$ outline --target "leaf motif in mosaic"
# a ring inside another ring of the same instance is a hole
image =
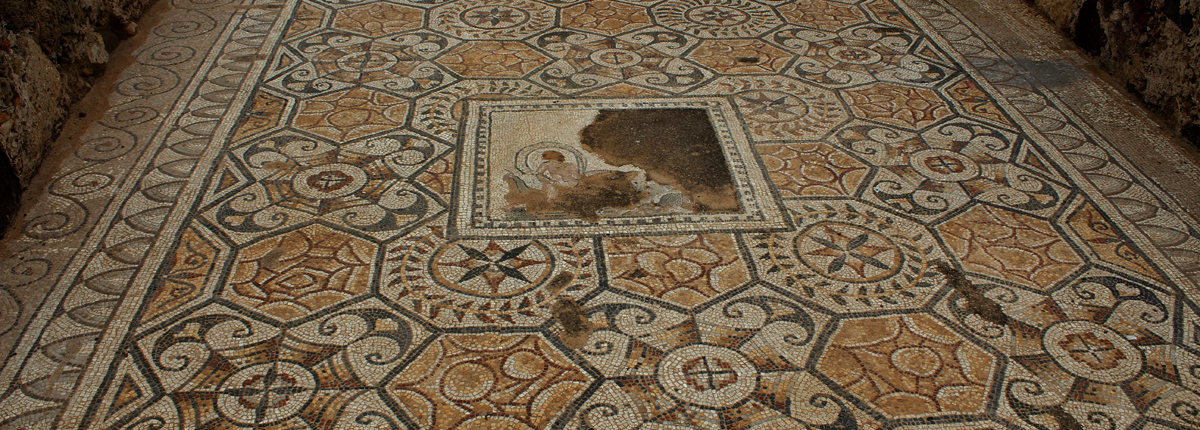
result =
[[[479,99],[522,98],[544,98],[553,97],[555,93],[537,84],[518,80],[496,79],[462,81],[438,90],[417,100],[415,109],[413,127],[448,141],[456,141],[459,126],[465,117],[465,100],[473,98]]]
[[[687,46],[692,42],[681,34],[651,29],[618,37],[601,37],[571,32],[552,32],[538,38],[536,44],[562,60],[551,62],[535,76],[538,81],[567,92],[583,91],[606,85],[623,82],[675,92],[693,87],[711,76],[711,72],[692,62],[677,57],[671,51]]]
[[[432,197],[427,190],[411,179],[423,166],[448,150],[448,146],[436,140],[407,133],[398,133],[357,140],[338,145],[292,132],[271,135],[234,151],[239,160],[235,162],[257,179],[248,186],[225,194],[229,196],[210,205],[203,213],[237,240],[244,241],[306,223],[318,218],[381,239],[389,238],[443,210],[443,204]]]
[[[234,142],[245,140],[249,137],[274,129],[280,125],[282,118],[289,103],[288,99],[260,90],[254,93],[250,106],[242,114],[229,139]]]
[[[773,34],[771,40],[798,53],[800,57],[787,72],[793,76],[834,87],[849,87],[877,81],[884,81],[921,86],[929,86],[942,80],[955,71],[938,56],[925,56],[915,51],[928,42],[920,34],[901,31],[881,31],[877,25],[866,24],[834,33],[830,33],[798,27],[787,27]]]
[[[865,204],[836,201],[820,202],[795,201],[789,203],[798,230],[793,232],[754,234],[745,237],[760,277],[831,312],[847,312],[886,309],[913,309],[921,306],[941,288],[932,264],[945,255],[931,233],[920,224]]]
[[[866,11],[874,17],[879,22],[885,25],[915,31],[920,31],[916,24],[902,12],[898,6],[891,0],[868,0],[862,4]]]
[[[734,295],[700,309],[692,316],[676,313],[651,304],[638,305],[609,292],[589,301],[588,317],[595,330],[581,352],[607,379],[575,415],[572,421],[594,424],[621,422],[626,426],[652,422],[683,426],[692,426],[721,421],[728,428],[756,428],[772,424],[793,428],[819,424],[853,426],[866,420],[852,405],[830,392],[802,367],[811,348],[816,331],[829,317],[811,313],[783,296],[760,285],[750,285]],[[813,400],[812,408],[799,405]]]
[[[879,168],[867,195],[882,203],[925,220],[934,220],[974,200],[1046,216],[1053,214],[1070,191],[1063,185],[1066,180],[1043,165],[1037,170],[1023,168],[1011,162],[1015,155],[1027,150],[1029,143],[1010,131],[964,119],[952,119],[920,134],[866,123],[853,123],[835,133],[835,143]]]
[[[818,140],[851,118],[845,107],[833,92],[804,82],[783,77],[724,77],[698,89],[693,93],[731,96],[747,125],[747,129],[753,139],[762,141],[781,140]]]
[[[539,2],[524,0],[465,0],[442,5],[430,11],[430,27],[452,36],[467,39],[491,39],[518,40],[544,31],[555,25],[555,9]]]
[[[304,53],[309,62],[283,76],[276,84],[302,94],[325,92],[346,85],[362,85],[370,88],[406,94],[425,91],[439,86],[444,82],[451,79],[443,70],[428,60],[455,42],[443,36],[431,33],[414,33],[387,36],[371,39],[338,32],[318,34],[300,41],[296,44],[298,49]]]
[[[227,249],[223,253],[224,244],[210,235],[203,233],[194,225],[184,230],[173,251],[165,262],[165,267],[150,289],[147,300],[138,319],[140,324],[153,320],[159,316],[172,311],[191,301],[204,295],[218,268],[222,267],[222,260],[226,259]]]
[[[741,0],[669,0],[652,6],[652,13],[656,21],[665,26],[677,31],[704,38],[750,38],[757,37],[782,23],[778,16],[770,9],[758,3]]]
[[[313,31],[320,27],[330,13],[322,7],[306,2],[301,2],[297,7],[291,20],[283,35],[283,39],[291,39]]]
[[[1053,293],[1053,300],[1046,300],[1014,315],[1008,326],[1013,333],[1011,360],[1031,374],[1032,378],[1017,381],[1005,389],[1004,398],[1022,420],[1035,423],[1053,412],[1046,407],[1046,399],[1029,398],[1028,389],[1039,388],[1053,394],[1054,407],[1067,410],[1085,410],[1097,408],[1102,412],[1089,415],[1127,423],[1160,402],[1178,402],[1182,375],[1186,373],[1180,366],[1189,357],[1172,344],[1174,297],[1153,285],[1096,270],[1087,273],[1069,285]],[[1191,418],[1187,414],[1157,413],[1156,418],[1175,425],[1189,425]],[[1195,400],[1185,399],[1184,404]]]
[[[539,325],[549,318],[548,306],[560,296],[575,297],[585,294],[598,285],[592,241],[575,238],[535,240],[468,239],[450,240],[441,224],[433,224],[422,227],[394,242],[387,252],[381,294],[433,324],[445,328],[472,326],[515,325]]]
[[[959,111],[965,115],[1010,127],[1014,127],[1014,125],[990,96],[983,92],[975,82],[967,77],[947,87],[944,92]]]
[[[280,428],[314,428],[332,422],[384,420],[398,426],[398,417],[374,395],[386,377],[410,352],[409,348],[426,337],[424,331],[373,300],[285,329],[281,329],[241,315],[231,309],[213,305],[137,341],[137,354],[153,373],[164,400],[172,404],[172,408],[150,408],[141,412],[134,422],[175,422],[187,428],[262,428],[273,425]]]

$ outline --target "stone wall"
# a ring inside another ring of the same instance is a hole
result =
[[[1171,128],[1200,148],[1200,0],[1030,0],[1080,46],[1097,57],[1104,68],[1161,115]]]
[[[108,53],[121,37],[130,35],[136,31],[136,21],[151,0],[0,0],[0,151],[5,158],[0,163],[0,232],[16,208],[16,198],[21,188],[28,185],[41,162],[48,146],[56,136],[72,103],[79,100],[90,89],[90,84],[103,70],[108,61]]]

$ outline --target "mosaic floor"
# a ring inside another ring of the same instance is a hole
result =
[[[1200,226],[1049,91],[1028,81],[989,37],[940,0],[558,0],[170,0],[174,9],[157,24],[116,87],[108,113],[91,127],[8,247],[17,251],[0,265],[0,350],[10,351],[0,376],[0,429],[402,429],[1138,429],[1200,428],[1200,253]]]

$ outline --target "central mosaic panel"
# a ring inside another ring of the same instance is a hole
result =
[[[685,99],[500,101],[469,101],[458,181],[460,191],[454,225],[461,236],[548,236],[606,234],[618,227],[623,235],[731,230],[767,230],[788,228],[788,222],[765,179],[730,102],[720,98]]]

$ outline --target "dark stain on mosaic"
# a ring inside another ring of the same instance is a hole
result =
[[[630,164],[645,170],[649,179],[678,189],[691,200],[696,212],[730,212],[740,210],[733,183],[715,131],[708,119],[707,111],[699,109],[647,109],[643,110],[602,110],[593,123],[581,131],[581,143],[584,148],[599,155],[611,164],[620,165]]]

